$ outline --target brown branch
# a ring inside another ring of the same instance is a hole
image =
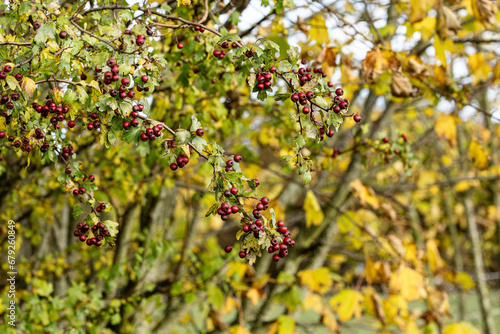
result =
[[[29,46],[33,43],[29,42],[19,42],[3,41],[5,42],[0,42],[0,45],[5,45],[22,46]]]

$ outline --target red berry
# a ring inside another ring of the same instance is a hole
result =
[[[225,246],[224,250],[226,253],[230,253],[232,250],[232,246],[228,245],[226,246]]]
[[[265,197],[264,196],[261,200],[261,202],[264,206],[265,205],[269,204],[269,198]]]
[[[234,187],[232,188],[230,189],[232,190],[230,190],[233,195],[236,195],[238,192],[238,188]]]
[[[291,97],[292,102],[297,102],[299,100],[299,96],[296,94],[292,94]]]
[[[236,162],[240,162],[242,160],[242,156],[238,154],[236,154],[233,158],[234,161]]]
[[[274,254],[273,256],[273,260],[274,262],[278,262],[280,260],[280,256],[278,254]]]
[[[183,44],[179,42],[177,45],[178,48],[181,49],[185,46]]]
[[[196,130],[196,134],[201,137],[202,136],[204,135],[204,130],[200,128],[201,129],[198,129]]]
[[[358,114],[357,114],[353,116],[354,121],[356,122],[360,122],[361,120],[361,116]]]
[[[147,82],[149,78],[148,77],[147,75],[143,75],[141,78],[141,79],[145,84]]]
[[[304,107],[303,107],[302,111],[304,114],[308,114],[310,112],[310,108],[306,106]]]
[[[384,143],[388,143],[389,141],[390,140],[386,137],[384,137],[383,140]]]
[[[241,258],[245,258],[246,256],[246,252],[244,251],[240,251],[239,254],[240,259]]]
[[[69,167],[65,169],[65,173],[69,175],[70,174],[72,173],[71,167],[70,169]]]
[[[239,207],[237,206],[232,206],[231,209],[231,211],[233,214],[239,212]]]
[[[407,136],[404,134],[401,135],[401,136],[406,143],[407,141]]]
[[[337,88],[335,92],[337,96],[342,96],[344,93],[343,89],[341,88]]]
[[[333,87],[333,83],[329,82],[327,83],[328,87]]]
[[[246,225],[243,225],[242,229],[244,232],[248,232],[250,229],[249,225],[245,224]]]
[[[272,73],[275,73],[277,69],[275,66],[271,66],[269,71]]]
[[[170,164],[170,168],[173,172],[174,171],[178,169],[178,165],[174,163]]]

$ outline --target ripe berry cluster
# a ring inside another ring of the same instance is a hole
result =
[[[277,231],[283,236],[280,238],[278,237],[271,239],[271,246],[268,247],[268,253],[273,254],[273,259],[276,263],[281,258],[285,258],[288,254],[288,247],[292,247],[295,245],[295,241],[290,237],[290,232],[285,225],[283,221],[277,221]]]
[[[220,48],[223,50],[215,49],[214,49],[212,53],[214,57],[221,59],[223,59],[226,55],[227,54],[226,51],[228,49],[230,45],[228,41],[223,41],[225,42],[220,43]],[[231,42],[231,46],[233,49],[239,47],[238,44],[233,42],[232,44]]]
[[[47,100],[44,105],[39,104],[34,102],[31,106],[44,118],[48,117],[51,114],[56,114],[50,118],[50,122],[54,127],[56,129],[60,129],[61,127],[60,123],[65,120],[65,114],[67,114],[70,110],[68,106],[61,105],[59,106],[53,101],[47,96]],[[68,122],[68,127],[72,128],[75,125],[73,121]]]
[[[270,73],[262,72],[258,72],[255,74],[257,83],[256,88],[259,90],[263,90],[271,87],[272,83],[271,80],[272,82],[273,75]]]
[[[74,232],[74,236],[79,238],[80,242],[86,242],[87,245],[90,246],[94,245],[98,247],[102,245],[102,241],[106,236],[110,236],[110,233],[108,229],[102,222],[99,222],[91,228],[93,236],[88,235],[90,228],[88,224],[84,224],[80,223],[77,224],[77,228]]]
[[[185,154],[182,154],[178,156],[176,160],[176,163],[171,163],[170,165],[170,169],[174,171],[178,169],[179,167],[182,168],[187,164],[188,164],[190,160],[189,159]]]

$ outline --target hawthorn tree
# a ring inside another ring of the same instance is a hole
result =
[[[187,1],[129,3],[102,1],[12,1],[0,6],[0,81],[2,89],[0,126],[1,220],[17,222],[17,327],[8,324],[7,293],[2,293],[3,330],[34,333],[76,331],[84,333],[177,332],[281,333],[342,332],[357,327],[407,333],[479,333],[472,324],[490,334],[496,333],[486,272],[498,270],[500,218],[498,158],[494,151],[499,131],[494,105],[500,67],[495,57],[496,7],[491,1],[386,3],[370,2],[323,3],[261,2],[269,13],[246,30],[236,28],[253,18],[248,3]],[[480,317],[468,315],[465,291],[477,291]],[[448,290],[458,302],[449,302]]]

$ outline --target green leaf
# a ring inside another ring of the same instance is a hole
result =
[[[202,128],[201,124],[196,117],[193,117],[192,119],[192,123],[190,129],[191,132],[194,132],[199,129]]]
[[[109,132],[108,132],[107,136],[108,140],[111,145],[115,145],[117,138],[116,134],[112,131],[111,131]]]
[[[317,96],[315,99],[315,102],[320,106],[324,108],[328,108],[329,106],[328,102],[322,97],[321,96]]]
[[[213,215],[217,212],[218,206],[218,204],[213,204],[207,212],[206,211],[205,217],[207,217],[211,215]]]
[[[310,183],[312,177],[312,173],[310,171],[306,171],[303,175],[303,181],[306,186],[309,182]]]
[[[289,93],[279,93],[274,96],[274,100],[276,101],[280,101],[287,100],[289,97],[290,99],[291,94]]]
[[[84,211],[82,207],[78,204],[76,204],[73,209],[73,216],[75,219],[79,217]]]
[[[8,85],[11,90],[16,90],[16,89],[20,90],[20,87],[18,81],[12,76],[7,76],[6,79],[5,79]]]
[[[55,24],[53,21],[49,21],[46,23],[41,25],[41,26],[38,30],[34,40],[37,43],[45,43],[47,39],[47,38],[54,39],[55,39]]]
[[[241,182],[242,174],[243,173],[229,172],[225,174],[225,177],[229,180],[233,182],[239,183]]]
[[[118,229],[117,228],[119,224],[118,223],[111,220],[105,220],[107,221],[103,221],[103,223],[108,229],[110,233],[111,237],[113,237],[118,233]]]
[[[51,295],[53,291],[53,284],[46,281],[38,278],[34,278],[32,283],[34,288],[34,293],[40,296],[47,297]]]
[[[191,142],[194,147],[199,151],[202,152],[205,147],[207,144],[206,140],[204,138],[197,136],[196,136]]]
[[[219,309],[221,308],[224,301],[224,295],[222,291],[215,285],[210,285],[207,290],[207,297],[208,301],[215,309]]]
[[[292,64],[295,64],[297,61],[300,55],[300,51],[299,47],[295,46],[291,46],[289,50],[287,52],[289,59]]]
[[[265,45],[269,48],[274,50],[274,53],[278,52],[278,53],[280,52],[280,48],[279,45],[274,42],[270,40],[264,40],[264,45]]]
[[[222,37],[221,38],[218,43],[220,44],[221,43],[225,41],[229,41],[234,42],[241,41],[241,40],[240,36],[236,33],[230,33],[232,34],[228,34]]]
[[[186,145],[191,137],[191,135],[189,131],[182,129],[177,129],[175,135],[175,140],[177,145]]]
[[[294,144],[296,144],[298,148],[301,148],[305,146],[306,142],[304,138],[300,133],[294,141]]]

